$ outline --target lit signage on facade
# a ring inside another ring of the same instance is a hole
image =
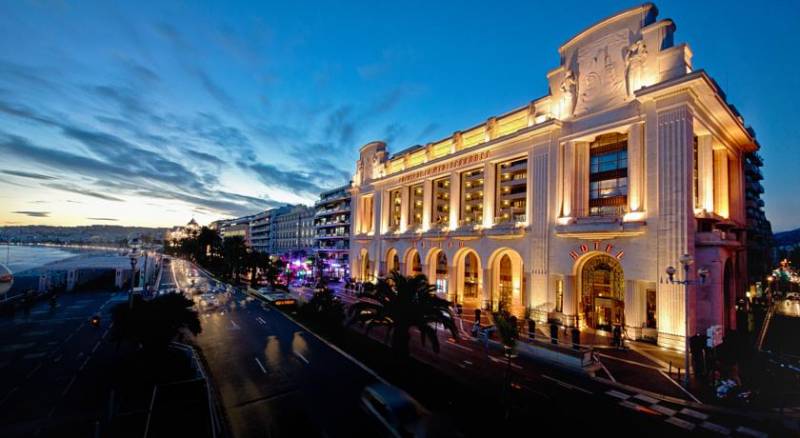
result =
[[[402,176],[399,181],[403,183],[425,177],[442,172],[444,172],[474,163],[482,161],[488,158],[490,152],[488,150],[479,152],[457,159],[430,167],[429,168],[410,173]]]
[[[624,256],[624,251],[621,249],[616,249],[612,243],[604,243],[601,241],[595,241],[591,244],[581,244],[577,250],[573,250],[568,253],[573,260],[576,260],[585,254],[591,251],[601,251],[613,256],[618,260],[622,260]]]

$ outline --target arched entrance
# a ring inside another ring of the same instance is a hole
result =
[[[490,257],[489,262],[491,269],[491,283],[490,288],[491,294],[491,303],[485,303],[485,307],[490,304],[493,309],[504,308],[515,314],[521,315],[523,310],[523,292],[526,288],[522,257],[516,251],[506,248],[497,251]]]
[[[584,262],[580,269],[580,287],[579,304],[580,318],[588,327],[601,330],[611,330],[616,325],[624,326],[624,276],[622,268],[617,259],[604,254],[592,256]]]
[[[405,259],[406,271],[405,275],[410,276],[414,276],[423,274],[422,269],[421,259],[419,253],[416,249],[411,249],[406,255]]]
[[[427,259],[428,265],[428,278],[431,283],[435,285],[437,295],[446,295],[448,291],[448,262],[446,254],[440,249],[435,249],[430,252]]]
[[[455,255],[455,262],[457,273],[456,298],[458,303],[476,307],[480,306],[482,283],[482,271],[478,254],[473,249],[464,248]]]
[[[399,256],[396,249],[392,248],[387,252],[386,259],[386,267],[387,267],[385,275],[389,277],[393,271],[399,271],[400,267]]]

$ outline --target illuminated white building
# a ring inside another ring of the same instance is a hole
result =
[[[703,70],[693,69],[689,45],[673,43],[674,22],[658,20],[655,5],[647,4],[620,12],[589,27],[559,47],[560,64],[548,73],[549,94],[445,138],[391,156],[381,141],[362,146],[352,187],[351,273],[356,280],[371,281],[395,269],[405,274],[425,273],[449,299],[468,305],[497,308],[501,303],[520,313],[528,306],[539,320],[554,319],[589,330],[604,330],[623,324],[630,339],[650,338],[667,347],[682,347],[685,331],[685,288],[668,282],[664,273],[668,265],[680,268],[679,259],[686,252],[696,259],[689,276],[695,279],[698,267],[711,271],[705,285],[689,287],[689,329],[692,333],[717,324],[730,328],[735,326],[734,301],[743,292],[746,264],[744,252],[743,153],[758,149],[755,139],[717,85]]]

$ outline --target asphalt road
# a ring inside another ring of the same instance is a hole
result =
[[[378,382],[379,378],[296,324],[279,311],[271,309],[261,302],[241,293],[217,294],[220,304],[213,308],[202,308],[201,314],[203,331],[197,338],[222,405],[225,409],[229,426],[234,437],[293,436],[322,436],[333,437],[382,436],[377,426],[359,405],[360,394],[365,386]],[[180,261],[172,261],[177,286],[187,289],[190,282],[183,269],[187,265]]]
[[[109,309],[117,300],[124,301],[127,295],[93,292],[65,294],[59,297],[55,308],[46,300],[33,304],[28,311],[20,310],[14,314],[0,316],[0,436],[66,436],[64,430],[70,430],[70,436],[79,435],[91,436],[95,420],[100,416],[109,388],[93,383],[104,370],[100,365],[105,362],[108,349],[100,348],[108,334]],[[92,327],[88,319],[95,314],[101,314],[103,322],[100,327]],[[67,427],[58,433],[54,428]]]

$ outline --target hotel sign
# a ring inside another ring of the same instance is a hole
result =
[[[422,178],[443,172],[448,171],[485,160],[489,156],[489,152],[487,149],[486,151],[478,152],[444,163],[432,166],[428,168],[410,173],[402,176],[399,181],[403,183]]]
[[[612,243],[605,243],[601,241],[595,241],[590,244],[582,244],[576,249],[569,252],[570,257],[574,260],[578,260],[582,255],[592,251],[597,251],[604,252],[614,257],[619,260],[622,260],[624,256],[624,251],[620,249],[615,248]]]

